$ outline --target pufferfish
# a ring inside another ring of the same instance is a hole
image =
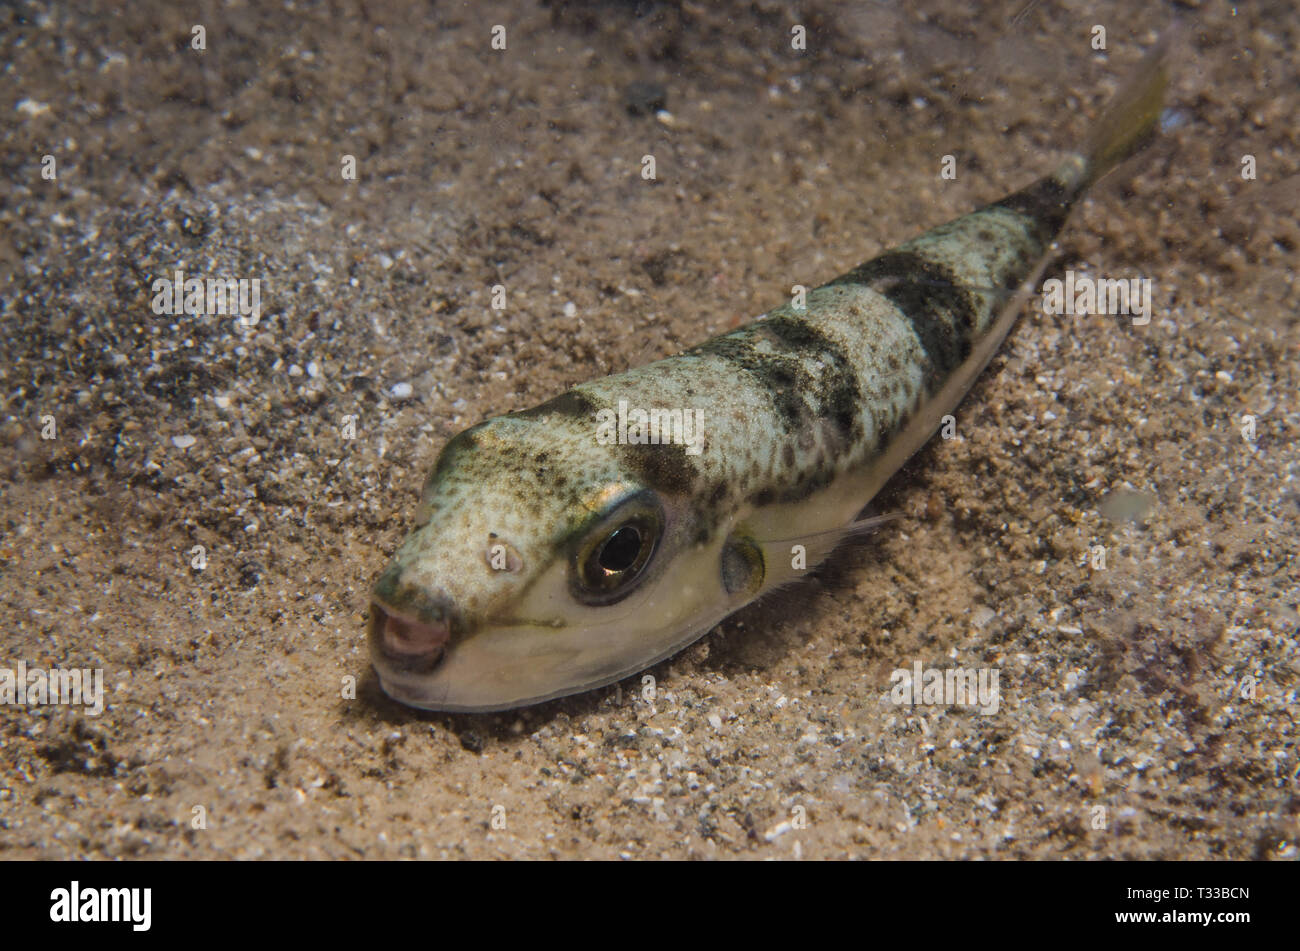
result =
[[[443,449],[424,487],[414,526],[374,585],[369,634],[372,661],[386,693],[405,704],[435,711],[495,711],[529,705],[609,684],[679,652],[743,606],[803,576],[845,538],[879,524],[859,514],[892,474],[930,438],[976,380],[1012,327],[1072,209],[1091,184],[1150,141],[1160,117],[1167,81],[1168,43],[1153,48],[1098,121],[1086,143],[1053,173],[1002,199],[915,237],[740,328],[664,360],[582,384],[532,409],[488,419],[454,436]]]

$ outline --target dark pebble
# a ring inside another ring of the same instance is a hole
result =
[[[265,569],[261,565],[254,561],[249,561],[240,566],[239,573],[239,582],[242,587],[246,589],[251,589],[257,586]]]
[[[652,114],[666,107],[667,97],[667,90],[663,85],[655,82],[635,81],[628,84],[624,91],[626,108],[631,116]]]

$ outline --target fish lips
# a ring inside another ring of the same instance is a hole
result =
[[[423,674],[431,672],[441,663],[452,637],[452,623],[446,618],[429,619],[412,613],[400,611],[378,601],[373,601],[369,632],[372,658],[377,670],[398,674]]]

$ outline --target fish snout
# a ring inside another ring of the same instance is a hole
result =
[[[384,666],[392,670],[413,673],[426,673],[435,668],[441,660],[451,636],[451,627],[447,619],[427,620],[414,616],[400,613],[378,602],[373,602],[370,629],[371,646],[377,660],[382,660]]]
[[[421,675],[433,670],[444,657],[453,632],[459,627],[453,601],[443,589],[415,583],[399,565],[391,564],[377,579],[372,595],[372,607],[369,631],[372,657],[377,669]]]

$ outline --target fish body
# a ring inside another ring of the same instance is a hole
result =
[[[456,435],[444,449],[425,485],[415,525],[375,584],[370,632],[372,660],[386,692],[404,703],[432,710],[486,711],[522,706],[607,684],[673,655],[745,604],[800,577],[863,524],[858,514],[893,473],[931,437],[997,351],[1043,269],[1050,245],[1088,185],[1147,141],[1158,118],[1165,81],[1164,50],[1157,49],[1103,117],[1088,146],[1048,176],[1003,199],[905,242],[749,324],[667,359],[580,385],[533,409],[492,418]]]

